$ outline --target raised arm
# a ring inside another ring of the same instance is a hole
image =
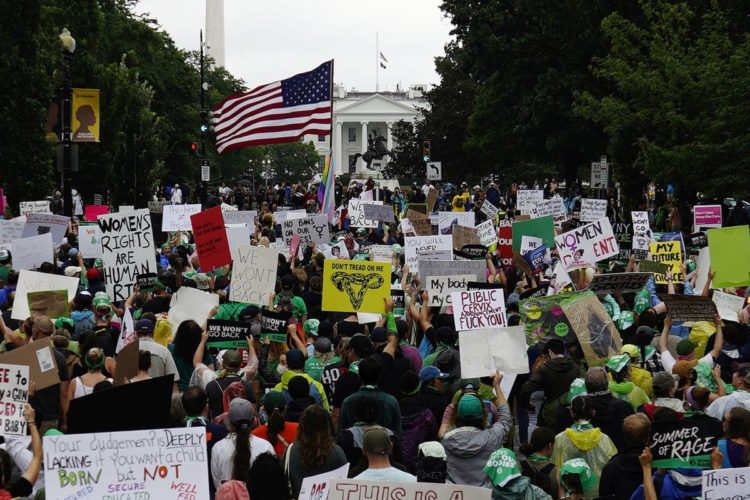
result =
[[[668,351],[667,343],[672,324],[672,319],[670,315],[667,315],[664,321],[664,325],[662,333],[659,339],[659,352],[662,353]]]
[[[393,312],[394,306],[390,297],[384,297],[385,307],[386,327],[388,331],[388,342],[383,351],[383,352],[388,354],[395,359],[399,340],[397,328]]]
[[[42,467],[43,453],[41,437],[35,423],[35,411],[30,405],[26,404],[24,414],[31,436],[32,451],[33,457],[22,476],[25,479],[33,486],[37,480]]]
[[[711,354],[715,361],[719,356],[723,347],[724,341],[722,328],[721,319],[718,313],[715,313],[714,317],[714,321],[716,329],[714,344]]]

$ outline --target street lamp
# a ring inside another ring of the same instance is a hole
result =
[[[263,169],[265,180],[265,184],[266,190],[268,187],[268,179],[270,176],[270,169],[271,163],[270,159],[266,159],[262,160]]]
[[[72,84],[71,77],[71,65],[76,46],[76,41],[65,26],[59,36],[62,46],[63,79],[60,94],[61,103],[60,107],[61,113],[61,133],[60,142],[62,150],[61,187],[63,194],[63,207],[65,216],[73,216],[73,207],[70,176],[71,168],[72,130],[71,117],[72,112],[71,107]]]

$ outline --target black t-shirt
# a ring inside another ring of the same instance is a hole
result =
[[[111,326],[98,326],[95,330],[97,337],[97,344],[104,352],[106,356],[114,357],[118,335],[117,331]]]
[[[60,399],[60,384],[56,384],[41,390],[37,390],[35,395],[28,400],[36,412],[36,421],[39,426],[43,420],[53,420],[60,419],[62,414]],[[57,365],[58,373],[61,382],[67,382],[69,379],[65,356],[57,349],[51,348],[53,354]]]
[[[250,383],[235,375],[231,375],[224,378],[215,380],[211,382],[206,386],[206,390],[209,400],[209,407],[212,419],[224,413],[223,402],[223,392],[232,382],[241,382],[247,394],[247,398],[251,403],[256,401],[252,386]]]
[[[359,376],[351,371],[348,371],[341,375],[335,384],[335,389],[333,394],[333,398],[331,403],[332,407],[341,408],[345,399],[359,390],[361,383]]]
[[[12,498],[21,497],[27,497],[31,495],[33,490],[33,486],[25,477],[20,477],[13,481],[10,485],[7,491],[9,492]]]
[[[399,348],[397,351],[395,360],[391,355],[382,352],[377,352],[372,355],[374,359],[378,360],[382,367],[382,371],[378,386],[384,391],[396,398],[400,398],[400,380],[403,374],[408,371],[414,369],[410,360],[401,353]]]
[[[332,402],[335,391],[335,385],[336,383],[342,375],[348,372],[348,366],[340,362],[338,363],[330,364],[324,367],[321,376],[321,382],[325,390],[328,402]]]
[[[310,291],[305,291],[301,296],[305,303],[308,313],[308,318],[313,318],[317,319],[322,320],[325,315],[321,310],[322,300],[322,294]]]

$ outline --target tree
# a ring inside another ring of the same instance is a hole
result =
[[[319,156],[312,142],[305,143],[301,141],[296,141],[290,143],[278,144],[266,147],[266,154],[271,163],[271,169],[273,173],[273,178],[279,181],[284,181],[295,182],[299,181],[306,182],[315,174],[318,169]]]

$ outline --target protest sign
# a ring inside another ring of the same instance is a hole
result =
[[[487,247],[490,247],[496,243],[498,239],[496,231],[492,220],[487,220],[480,224],[475,227],[475,229],[479,239],[479,243]]]
[[[142,209],[122,214],[118,213],[99,217],[98,223],[101,233],[101,244],[104,264],[103,275],[108,294],[115,301],[124,301],[129,297],[138,275],[157,272],[152,225],[150,215],[146,209]]]
[[[452,233],[453,226],[458,225],[473,229],[475,224],[475,214],[472,212],[438,212],[438,230],[439,234],[444,235]],[[434,215],[432,220],[435,220]]]
[[[117,212],[122,213],[132,211],[136,210],[135,209],[135,207],[131,205],[120,205],[118,208]]]
[[[159,214],[163,214],[163,207],[171,203],[168,201],[148,201],[148,209],[150,213]]]
[[[2,411],[0,411],[0,436],[26,436],[27,426],[27,421],[23,414],[25,405],[28,401],[28,396],[30,378],[28,366],[9,364],[2,363],[0,367],[0,402],[2,402]]]
[[[705,418],[686,418],[681,420],[657,421],[652,422],[649,441],[652,455],[652,466],[660,468],[677,468],[682,467],[707,469],[711,468],[710,460],[712,451],[717,446],[717,441],[723,434],[721,422],[715,419]]]
[[[38,268],[43,262],[54,262],[54,247],[51,233],[45,233],[37,236],[33,236],[15,240],[11,244],[11,249],[13,269],[18,270],[26,269],[30,270]]]
[[[438,195],[437,190],[431,188],[428,193],[426,197],[426,213],[432,213],[436,203]]]
[[[620,251],[618,258],[621,259],[628,259],[631,253],[633,236],[632,229],[632,225],[624,222],[617,222],[612,224],[613,232]]]
[[[712,299],[722,320],[738,322],[738,314],[745,304],[745,298],[723,292],[719,290],[715,290],[713,293]]]
[[[326,260],[324,264],[322,311],[385,313],[385,299],[390,297],[390,264],[361,261],[354,262],[335,260]]]
[[[674,321],[683,321],[687,322],[704,321],[708,321],[713,322],[714,314],[716,314],[716,307],[713,301],[709,297],[697,296],[692,296],[664,294],[659,296],[666,305],[668,313]]]
[[[548,296],[557,294],[570,285],[572,285],[572,281],[569,275],[560,261],[557,261],[550,279],[548,291]]]
[[[541,247],[545,247],[543,240],[540,238],[532,236],[524,235],[522,238],[520,250],[520,254],[524,255],[534,249]]]
[[[653,235],[649,223],[648,212],[644,211],[632,211],[631,215],[633,226],[633,239],[632,248],[638,250],[648,250],[650,242],[653,240]]]
[[[502,327],[507,325],[506,317],[504,291],[500,289],[482,290],[453,292],[451,298],[455,329],[461,331],[476,330],[494,327]]]
[[[526,261],[529,265],[530,270],[532,274],[538,273],[544,270],[544,262],[545,256],[548,250],[546,246],[542,244],[538,247],[530,250],[526,253],[523,256]]]
[[[394,313],[397,318],[404,315],[405,311],[405,293],[402,289],[391,288],[391,299],[394,305]]]
[[[413,220],[422,219],[428,219],[427,215],[419,211],[412,208],[407,208],[405,215],[406,218],[408,218],[413,221]],[[414,207],[413,203],[411,207]]]
[[[710,252],[711,268],[716,274],[711,285],[715,288],[740,287],[750,284],[750,234],[746,225],[732,227],[709,229],[707,235]]]
[[[567,271],[588,267],[595,267],[596,262],[618,255],[619,251],[609,220],[604,218],[597,221],[577,228],[567,232],[555,238],[555,243],[564,266]]]
[[[703,500],[734,499],[741,499],[747,497],[748,485],[750,485],[750,467],[741,467],[737,468],[714,469],[702,471],[702,485],[701,492]]]
[[[482,245],[465,245],[459,250],[454,250],[453,254],[455,260],[485,260],[488,250],[486,246]]]
[[[157,273],[145,273],[136,276],[136,283],[138,286],[140,292],[144,292],[152,291],[155,285],[157,278]]]
[[[471,281],[467,283],[467,291],[484,290],[494,290],[503,289],[504,291],[504,286],[500,283],[492,283],[480,281]]]
[[[349,260],[350,256],[345,241],[341,240],[335,245],[331,246],[329,250],[323,252],[326,258],[334,259]],[[367,260],[366,258],[362,260]]]
[[[672,267],[666,263],[658,262],[651,260],[641,260],[638,266],[639,271],[644,272],[663,275]]]
[[[237,247],[237,259],[233,262],[232,277],[230,292],[230,301],[260,305],[267,305],[269,296],[275,290],[278,259],[278,250],[250,245]]]
[[[448,235],[442,235],[440,236],[428,236],[404,237],[404,244],[405,262],[409,267],[410,272],[418,272],[420,264],[427,260],[452,260],[452,236]]]
[[[433,234],[431,221],[428,219],[402,219],[402,221],[409,221],[412,229],[415,235],[420,236],[429,236]]]
[[[372,245],[369,249],[369,254],[373,262],[384,262],[389,263],[392,261],[393,249],[391,245]]]
[[[471,228],[459,225],[455,225],[452,229],[452,240],[454,249],[460,249],[467,245],[477,245],[481,243],[476,230],[472,226]]]
[[[277,207],[277,211],[273,213],[275,224],[283,224],[284,221],[307,217],[308,215],[305,209],[290,210],[290,207],[285,207],[281,206]]]
[[[319,245],[327,243],[331,240],[328,223],[326,214],[314,216],[294,219],[288,219],[281,224],[284,242],[289,245],[294,236],[299,236],[302,243],[314,242]]]
[[[243,224],[250,228],[254,227],[257,216],[257,210],[248,210],[246,211],[234,210],[232,211],[223,211],[223,219],[225,224]]]
[[[704,289],[711,266],[710,249],[706,247],[700,249],[696,262],[696,268],[695,272],[697,277],[696,278],[694,289],[700,291]]]
[[[26,216],[26,221],[21,238],[26,238],[51,232],[53,243],[57,246],[61,245],[68,228],[70,217],[41,213],[31,213]]]
[[[168,319],[171,324],[174,333],[184,320],[193,320],[200,325],[205,321],[211,309],[219,304],[219,297],[218,295],[187,287],[181,287],[172,295],[168,315]]]
[[[700,249],[708,246],[707,236],[705,232],[697,232],[690,235],[690,245],[692,248],[696,248]]]
[[[306,477],[302,480],[302,484],[300,488],[300,492],[298,496],[298,500],[324,500],[328,498],[328,492],[330,488],[330,482],[334,479],[343,479],[347,478],[350,465],[351,464],[347,463],[342,466],[334,470],[320,474]]]
[[[37,272],[26,270],[21,270],[19,276],[11,318],[22,321],[30,316],[30,312],[28,304],[28,293],[42,291],[67,290],[68,301],[72,301],[78,289],[79,278],[69,277]]]
[[[25,215],[8,220],[0,220],[0,244],[9,244],[13,241],[21,238],[24,228],[26,220]]]
[[[105,205],[86,205],[84,208],[84,217],[86,221],[93,222],[97,221],[100,216],[104,215],[109,214],[109,207]]]
[[[54,291],[47,291],[31,292],[27,293],[28,306],[30,311],[31,316],[38,315],[43,315],[51,318],[70,317],[70,304],[67,298],[67,290],[56,290]]]
[[[299,251],[300,246],[301,242],[301,237],[298,235],[294,235],[291,240],[289,246],[289,258],[295,259]]]
[[[489,220],[494,221],[499,212],[499,210],[494,204],[489,201],[485,199],[481,204],[480,211],[486,215]]]
[[[619,291],[622,293],[634,293],[640,291],[644,287],[651,276],[651,272],[631,272],[627,273],[618,273],[596,274],[588,286],[588,290],[596,294],[610,294]]]
[[[244,348],[248,345],[246,338],[251,336],[251,331],[250,324],[246,322],[225,320],[207,319],[207,326],[208,339],[206,346],[222,348]]]
[[[389,205],[376,204],[367,202],[362,204],[365,220],[382,221],[388,223],[395,222],[393,206]]]
[[[48,200],[41,200],[39,201],[23,201],[19,203],[19,214],[24,215],[31,213],[51,213],[50,208],[50,204]]]
[[[679,242],[675,241],[667,241],[665,242],[650,242],[650,260],[667,265],[671,270],[674,283],[681,283],[685,280],[681,270],[682,256],[680,249]],[[667,284],[666,274],[654,272],[654,277],[657,284]]]
[[[139,341],[137,336],[135,336],[117,352],[117,362],[115,366],[115,372],[113,375],[113,385],[119,386],[129,382],[129,380],[138,374],[139,358]]]
[[[79,233],[78,241],[79,245],[79,250],[84,258],[103,258],[103,253],[101,245],[101,233],[98,224],[92,224],[90,225],[79,225],[78,231]]]
[[[251,245],[250,233],[250,229],[243,225],[224,225],[231,257],[233,261],[237,261],[237,248],[243,245]],[[225,214],[229,212],[224,212]]]
[[[263,338],[267,337],[274,341],[283,343],[287,341],[287,323],[291,316],[290,312],[283,311],[275,312],[264,307],[261,311],[261,334]]]
[[[679,243],[679,248],[681,253],[685,255],[685,245],[683,240],[682,233],[678,231],[679,232],[674,232],[654,233],[655,240],[661,242],[674,241]]]
[[[83,490],[83,496],[94,498],[157,498],[162,499],[209,498],[208,463],[205,427],[182,427],[176,428],[108,433],[96,433],[89,435],[61,435],[44,437],[45,463],[44,483],[46,496],[50,498],[78,498]]]
[[[467,281],[486,281],[487,271],[485,261],[471,260],[427,260],[420,262],[419,274],[420,282],[424,288],[428,288],[426,285],[430,277],[435,276],[453,276],[472,275],[477,277]]]
[[[543,201],[544,198],[542,190],[517,190],[517,196],[516,209],[521,211],[522,214],[530,214],[539,202]]]
[[[694,217],[694,230],[698,231],[702,228],[716,228],[722,226],[722,209],[721,205],[696,205],[693,207]]]
[[[452,304],[452,293],[467,290],[467,283],[477,280],[477,276],[473,274],[452,274],[454,275],[434,276],[429,277],[423,286],[427,290],[429,297],[429,307],[438,307]]]
[[[200,212],[202,208],[200,204],[191,204],[187,205],[165,205],[163,208],[163,214],[161,231],[165,232],[182,231],[188,231],[192,230],[191,221],[191,216]]]
[[[16,365],[28,367],[28,380],[33,381],[38,391],[60,383],[58,369],[52,349],[53,349],[49,338],[43,338],[34,341],[0,355],[0,363],[7,365]]]
[[[191,216],[190,219],[197,251],[199,257],[200,267],[203,272],[207,272],[226,265],[231,264],[232,261],[221,208],[217,206],[207,210],[198,213]]]
[[[425,500],[490,500],[492,489],[464,485],[411,482],[400,482],[366,481],[342,478],[330,480],[330,485],[327,500],[370,500],[374,499]],[[318,497],[322,500],[326,497]]]
[[[549,216],[514,222],[512,226],[512,247],[513,253],[520,253],[521,242],[524,235],[542,238],[544,244],[549,248],[553,248],[555,244],[555,231],[553,218]]]
[[[562,198],[556,196],[556,197],[538,202],[531,212],[531,218],[537,218],[547,216],[552,216],[554,224],[558,226],[567,220],[567,210]]]
[[[376,220],[367,219],[364,214],[363,201],[356,198],[349,199],[348,208],[348,214],[350,221],[350,227],[357,228],[361,227],[368,228],[376,228],[378,224]],[[369,201],[370,204],[382,205],[383,201]]]
[[[490,376],[497,370],[506,373],[524,374],[529,372],[526,339],[523,326],[488,328],[470,331],[459,331],[459,336],[461,371],[462,379]]]
[[[580,220],[583,222],[589,222],[598,220],[605,217],[608,203],[606,199],[584,199],[581,200]]]
[[[499,221],[498,228],[498,249],[500,256],[500,265],[507,266],[511,265],[513,256],[513,234],[512,221],[505,219]]]

